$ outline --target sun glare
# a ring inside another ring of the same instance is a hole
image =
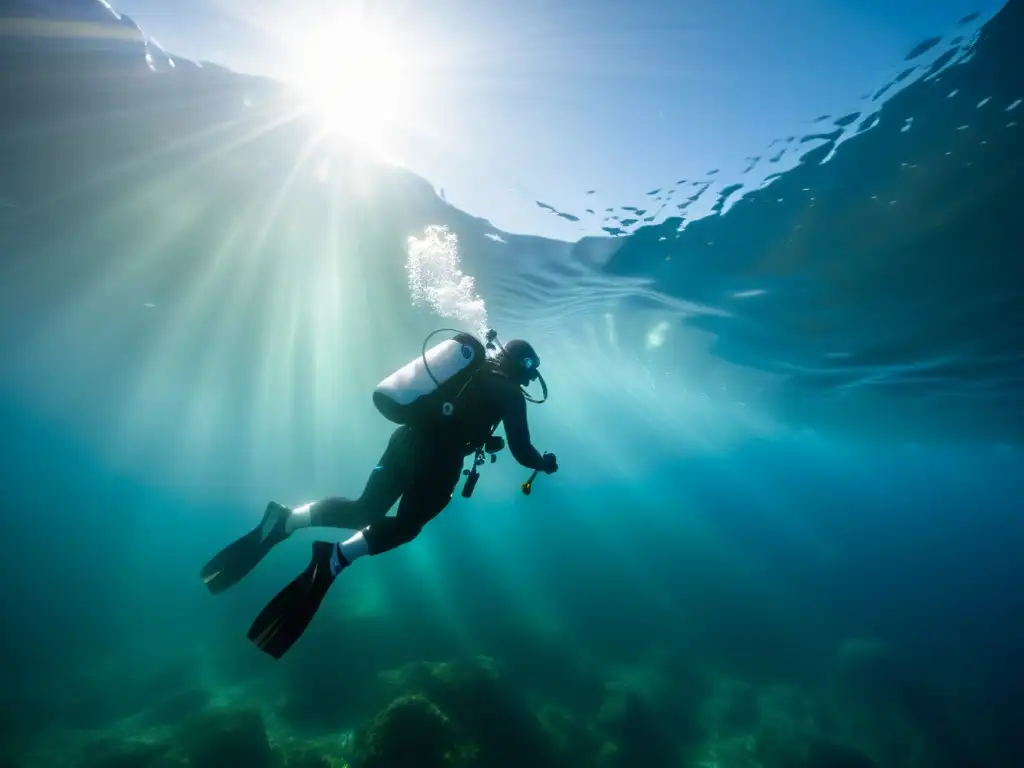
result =
[[[410,71],[409,63],[381,28],[357,14],[338,19],[324,28],[311,30],[295,45],[292,81],[304,94],[310,108],[320,114],[327,127],[372,150],[385,153],[389,137],[402,122],[408,102],[407,76]]]

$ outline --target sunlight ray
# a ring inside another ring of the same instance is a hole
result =
[[[210,458],[190,444],[187,431],[194,418],[191,411],[194,396],[203,394],[213,383],[214,365],[224,350],[221,338],[238,333],[243,322],[244,314],[233,316],[225,310],[237,308],[246,296],[236,279],[239,247],[250,224],[251,211],[258,206],[253,201],[247,210],[241,213],[222,230],[220,240],[201,270],[189,284],[176,306],[164,308],[164,326],[147,359],[140,361],[138,379],[132,398],[125,407],[121,438],[125,453],[136,449],[132,439],[158,430],[178,444],[177,455],[191,455],[199,462]],[[191,369],[192,374],[187,396],[173,395],[172,388],[181,384],[183,371]],[[204,336],[197,363],[187,352],[199,343],[199,336]],[[221,426],[214,412],[207,415],[210,429]],[[252,277],[244,277],[242,286],[251,285]],[[204,327],[214,329],[212,336],[204,335]],[[175,427],[179,430],[168,434],[168,429]],[[173,424],[164,423],[170,415]]]

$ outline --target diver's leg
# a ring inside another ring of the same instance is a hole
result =
[[[365,554],[378,554],[413,539],[426,523],[440,512],[449,502],[460,474],[462,455],[431,455],[429,445],[423,445],[414,455],[412,485],[402,496],[397,516],[393,518],[384,516],[343,543],[313,542],[311,560],[305,571],[283,589],[261,612],[250,627],[248,638],[260,649],[275,658],[280,658],[301,636],[312,620],[332,582],[354,559]]]
[[[403,494],[395,517],[385,517],[371,524],[365,529],[340,545],[340,555],[349,562],[364,554],[378,555],[408,542],[417,536],[424,526],[447,506],[451,499],[461,473],[462,456],[425,457],[417,469],[411,487]]]
[[[261,522],[251,531],[217,553],[201,570],[201,577],[212,594],[220,593],[239,581],[253,569],[276,544],[286,539],[297,528],[315,525],[359,529],[384,516],[410,482],[412,477],[412,443],[408,428],[399,427],[392,435],[382,457],[367,483],[362,496],[356,501],[335,497],[299,507],[293,510],[275,502],[268,503]]]
[[[358,530],[385,516],[411,482],[413,453],[411,432],[407,427],[399,427],[392,435],[384,452],[371,474],[360,497],[355,500],[342,497],[331,497],[295,508],[289,518],[286,528],[289,534],[296,529],[309,526],[338,528]]]

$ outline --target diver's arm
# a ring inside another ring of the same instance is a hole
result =
[[[539,470],[544,466],[544,461],[539,451],[532,445],[530,435],[526,411],[526,401],[518,389],[510,388],[506,396],[503,411],[503,420],[507,444],[512,455],[518,463],[527,468]]]

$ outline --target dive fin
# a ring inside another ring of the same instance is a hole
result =
[[[211,559],[201,571],[201,576],[211,594],[219,594],[238,582],[252,570],[269,552],[278,543],[290,535],[284,528],[291,510],[275,502],[269,502],[259,525],[247,534],[226,547]]]
[[[265,607],[253,622],[248,633],[248,638],[260,649],[276,659],[280,659],[306,630],[338,572],[347,564],[336,552],[337,544],[317,540],[312,546],[312,558],[306,570],[277,594]]]

